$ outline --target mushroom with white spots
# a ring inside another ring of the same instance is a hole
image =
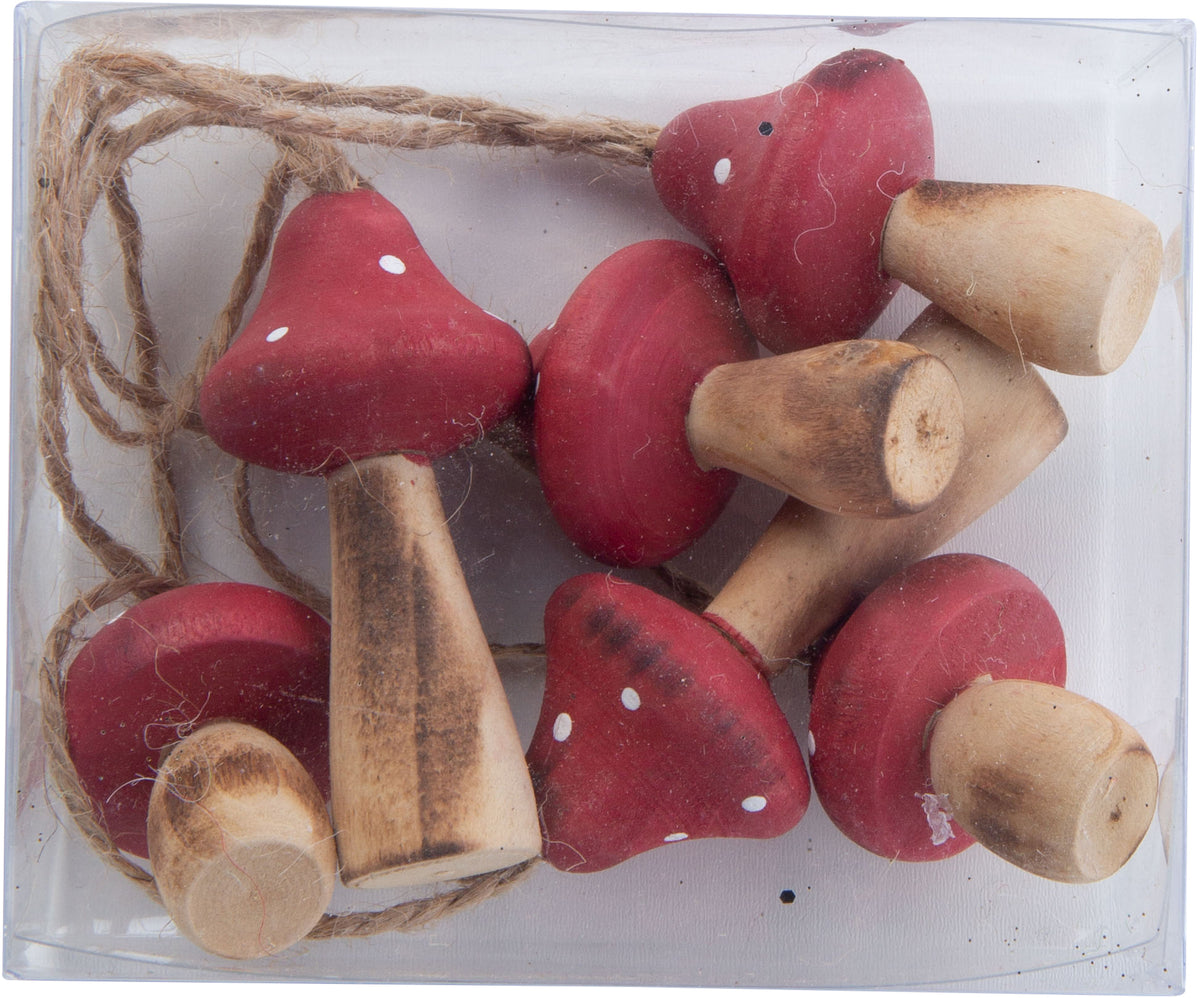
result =
[[[785,787],[786,812],[798,821],[802,759],[793,734],[779,734],[771,754],[764,755],[761,731],[787,725],[766,684],[849,613],[862,596],[898,568],[930,553],[1015,487],[1056,447],[1067,429],[1060,405],[1038,374],[1023,371],[1017,359],[931,308],[901,337],[945,361],[963,391],[964,457],[944,493],[926,510],[898,519],[843,518],[788,499],[762,538],[699,617],[630,583],[602,574],[565,582],[551,599],[546,612],[547,684],[540,717],[528,754],[544,828],[546,858],[563,869],[598,870],[662,843],[662,837],[685,828],[690,836],[744,834],[780,827],[765,821],[745,823],[745,816],[776,818],[779,792],[753,788],[739,766],[760,767],[758,778]],[[715,749],[721,734],[737,733],[732,757],[708,751],[704,764],[732,768],[737,775],[730,785],[695,791],[691,745],[700,737]],[[717,793],[721,804],[701,808],[705,815],[721,813],[722,822],[683,824],[689,797],[707,802]],[[647,710],[650,689],[674,696],[685,711]],[[635,714],[618,706],[625,687],[637,689],[642,706]],[[552,733],[563,711],[573,718],[569,740],[556,742]],[[691,703],[683,693],[694,685],[711,692],[708,700]],[[760,795],[768,802],[759,813],[742,806]],[[734,810],[744,817],[732,826],[722,823]],[[826,752],[818,732],[814,759]],[[691,670],[721,679],[693,680]]]
[[[932,861],[955,855],[976,841],[1029,872],[1064,882],[1091,882],[1111,875],[1134,853],[1154,815],[1158,769],[1145,743],[1127,723],[1098,704],[1062,689],[1066,673],[1065,639],[1057,615],[1043,593],[1017,569],[981,555],[949,554],[920,561],[891,577],[868,596],[836,634],[819,663],[809,721],[822,749],[811,760],[814,787],[827,814],[850,839],[889,860]]]
[[[743,325],[732,285],[716,260],[698,247],[674,240],[648,240],[621,249],[596,266],[571,295],[553,326],[538,337],[538,383],[533,412],[533,447],[543,491],[560,526],[583,552],[610,565],[657,565],[684,550],[711,526],[734,491],[738,473],[762,481],[819,508],[855,516],[903,516],[929,505],[948,482],[956,464],[962,437],[961,398],[946,364],[909,344],[871,339],[829,344],[782,356],[757,358],[757,346]]]
[[[803,816],[809,800],[808,776],[796,739],[764,676],[708,621],[639,586],[595,572],[566,581],[554,592],[546,608],[547,678],[541,714],[527,753],[545,834],[544,857],[557,868],[574,872],[597,872],[663,844],[710,837],[775,837],[791,829]]]
[[[857,48],[827,59],[798,81],[774,93],[705,104],[680,114],[663,129],[652,160],[653,181],[664,205],[726,264],[750,326],[763,343],[778,352],[861,336],[903,282],[996,343],[1019,353],[1028,362],[1075,374],[1104,374],[1122,364],[1140,336],[1158,290],[1163,249],[1157,226],[1135,209],[1100,194],[1052,185],[972,184],[935,179],[931,113],[920,85],[902,61],[879,52]]]
[[[262,299],[233,346],[214,367],[201,387],[200,410],[204,425],[219,447],[251,463],[279,471],[324,476],[328,486],[332,541],[331,771],[333,815],[344,882],[357,886],[424,883],[457,878],[518,863],[538,853],[540,837],[518,734],[450,538],[431,462],[473,440],[513,411],[526,393],[532,370],[528,349],[518,332],[469,301],[439,273],[401,212],[377,193],[362,190],[311,195],[288,216],[278,234]]]
[[[779,353],[861,336],[893,296],[899,282],[878,270],[879,235],[895,195],[921,178],[932,176],[934,147],[931,115],[922,89],[901,61],[867,50],[855,50],[830,59],[782,90],[748,98],[707,103],[678,114],[661,132],[651,163],[653,182],[664,207],[716,254],[728,269],[750,328],[768,348]]]

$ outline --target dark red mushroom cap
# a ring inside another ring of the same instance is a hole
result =
[[[923,91],[903,62],[872,50],[850,50],[823,62],[802,79],[782,90],[757,97],[704,104],[680,114],[661,132],[652,161],[653,180],[664,206],[713,250],[729,270],[748,324],[764,345],[780,353],[860,336],[880,313],[899,285],[879,269],[880,239],[893,197],[934,172],[931,116]]]
[[[774,837],[788,831],[804,816],[809,800],[808,777],[796,739],[766,680],[715,626],[655,593],[604,574],[588,574],[566,581],[553,594],[546,609],[547,679],[541,714],[527,754],[544,833],[544,857],[559,869],[577,872],[599,871],[661,845],[702,837]]]
[[[574,291],[552,328],[535,339],[540,355],[534,411],[534,441],[539,475],[550,507],[566,534],[587,554],[613,566],[657,565],[687,547],[712,524],[734,490],[738,476],[724,469],[703,471],[690,451],[685,424],[695,386],[717,365],[755,358],[758,348],[741,321],[733,289],[718,262],[698,247],[673,240],[650,240],[624,248],[601,262]]]
[[[328,728],[329,624],[293,598],[266,588],[238,583],[210,583],[183,587],[146,599],[100,629],[82,648],[69,666],[63,696],[69,754],[96,816],[119,848],[143,858],[147,856],[146,822],[153,783],[162,751],[211,719],[242,720],[281,741],[300,760],[327,798],[329,793]]]
[[[232,347],[213,368],[201,388],[200,411],[205,428],[222,449],[253,464],[288,472],[324,474],[351,460],[398,452],[438,457],[478,438],[520,404],[530,379],[529,351],[514,328],[470,302],[447,281],[424,251],[403,214],[376,192],[358,191],[311,195],[288,216],[278,233],[262,300]]]
[[[892,576],[866,598],[839,631],[820,661],[813,692],[810,719],[810,762],[814,788],[828,817],[854,842],[886,858],[914,861],[943,859],[960,852],[975,841],[941,809],[931,783],[926,739],[930,724],[939,708],[980,677],[1033,680],[1060,686],[1066,681],[1065,638],[1056,612],[1038,587],[1015,568],[976,554],[949,554],[926,559]]]

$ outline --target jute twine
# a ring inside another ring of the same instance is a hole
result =
[[[158,899],[152,874],[120,852],[95,816],[67,752],[62,694],[70,661],[89,618],[112,604],[135,602],[190,582],[170,447],[178,434],[204,435],[195,406],[200,384],[234,337],[264,266],[289,193],[300,184],[312,191],[342,191],[370,185],[352,167],[343,150],[353,144],[414,150],[464,143],[493,147],[535,147],[556,153],[586,154],[614,164],[644,168],[649,162],[659,128],[604,118],[555,119],[470,97],[437,96],[412,87],[353,87],[181,62],[165,54],[97,46],[81,49],[62,66],[40,122],[34,169],[34,266],[37,283],[33,330],[38,352],[37,434],[47,480],[70,528],[95,559],[105,580],[77,596],[61,612],[45,643],[39,678],[49,772],[70,815],[99,856]],[[160,341],[143,280],[143,238],[139,215],[127,183],[130,157],[170,136],[219,126],[257,131],[271,138],[278,155],[266,174],[233,286],[189,372],[168,391],[160,359]],[[114,445],[143,452],[149,468],[158,550],[141,551],[112,534],[92,511],[73,471],[67,411],[72,400],[93,428]],[[125,294],[132,320],[130,356],[123,365],[113,361],[90,320],[84,285],[84,237],[102,204],[119,239]],[[378,911],[326,915],[310,935],[319,938],[415,929],[501,893],[528,873],[531,863],[461,881],[441,894]],[[238,467],[233,495],[242,541],[279,587],[328,617],[328,597],[291,570],[260,538],[254,524],[250,478],[244,464]],[[701,602],[707,594],[667,575],[683,598]],[[535,653],[541,646],[525,645],[497,652]]]

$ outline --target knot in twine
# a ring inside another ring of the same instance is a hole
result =
[[[357,87],[245,73],[226,67],[184,63],[162,53],[97,46],[80,49],[63,64],[40,123],[34,163],[33,256],[36,296],[32,326],[37,352],[37,439],[48,485],[61,506],[66,523],[103,571],[105,581],[76,596],[62,611],[45,642],[39,677],[49,772],[71,817],[99,856],[158,899],[153,875],[120,852],[94,813],[67,751],[62,691],[85,621],[111,604],[141,600],[190,582],[170,450],[177,433],[205,435],[195,407],[200,384],[235,336],[266,260],[290,190],[299,185],[315,191],[345,191],[370,184],[353,169],[343,150],[351,144],[415,150],[465,143],[494,147],[535,147],[556,153],[590,155],[610,163],[644,168],[649,164],[659,128],[607,118],[555,119],[475,98],[433,95],[412,87]],[[219,127],[257,131],[271,138],[278,155],[266,174],[232,288],[189,372],[169,390],[164,381],[159,337],[144,287],[142,225],[126,180],[131,156],[175,134]],[[149,474],[158,550],[145,552],[118,537],[92,511],[72,467],[67,409],[73,403],[95,431],[112,444],[143,453]],[[326,915],[309,936],[322,938],[416,929],[496,895],[524,878],[532,862],[464,880],[445,893],[373,912]],[[102,203],[107,210],[118,241],[130,322],[130,355],[122,365],[113,361],[91,321],[84,288],[84,238]],[[255,528],[246,464],[238,464],[233,493],[242,542],[281,589],[328,617],[329,597],[291,570],[260,538]],[[510,651],[527,654],[540,646],[524,645]],[[688,587],[668,573],[681,592]]]

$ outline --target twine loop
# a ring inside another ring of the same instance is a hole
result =
[[[34,162],[34,272],[37,280],[32,329],[37,351],[37,437],[48,486],[62,508],[65,522],[103,570],[104,581],[77,596],[62,611],[45,641],[39,677],[49,774],[75,824],[98,855],[158,900],[153,875],[120,852],[96,817],[67,751],[62,692],[71,659],[91,618],[113,604],[138,601],[190,582],[170,447],[179,434],[203,435],[196,405],[200,384],[236,334],[265,263],[289,193],[298,186],[315,191],[347,191],[370,184],[353,169],[344,148],[355,144],[415,150],[465,143],[494,147],[535,147],[555,153],[584,154],[623,166],[647,167],[658,132],[657,127],[605,118],[557,119],[471,97],[438,96],[412,87],[357,87],[252,74],[220,66],[189,64],[157,52],[94,46],[80,49],[62,66],[41,120]],[[132,156],[176,134],[219,127],[258,131],[273,141],[277,156],[265,175],[234,283],[189,371],[170,388],[163,379],[159,336],[145,291],[143,229],[128,183]],[[146,455],[158,550],[145,552],[114,534],[91,509],[73,468],[67,410],[73,403],[105,441]],[[416,929],[494,896],[522,879],[535,861],[469,879],[438,895],[372,912],[326,915],[309,936],[322,938]],[[113,362],[90,318],[84,283],[84,239],[101,206],[106,210],[116,233],[131,324],[131,353],[124,365]],[[233,492],[241,539],[270,578],[283,590],[328,617],[329,597],[290,569],[260,538],[254,524],[248,468],[238,465]]]

